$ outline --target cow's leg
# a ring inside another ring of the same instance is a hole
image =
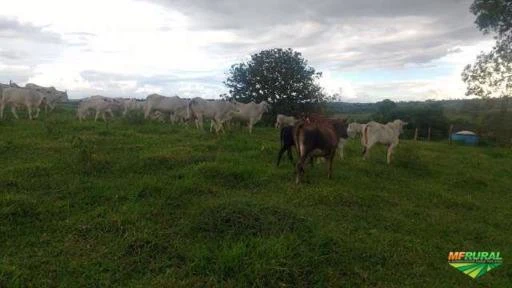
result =
[[[292,150],[290,146],[287,150],[288,157],[291,163],[293,163],[293,161]]]
[[[0,119],[3,119],[4,110],[5,106],[6,105],[2,102],[1,104],[0,102]]]
[[[328,179],[331,179],[332,177],[332,172],[333,164],[335,156],[336,150],[333,150],[329,155],[326,160],[328,161]]]
[[[253,121],[251,118],[249,121],[248,127],[250,135],[251,134],[252,134],[253,125]]]
[[[339,141],[338,148],[340,159],[344,160],[344,150],[345,140],[340,139]]]
[[[105,111],[103,111],[102,114],[102,118],[104,122],[107,122],[107,120],[106,116],[107,112]]]
[[[304,165],[309,162],[312,162],[313,160],[313,150],[306,150],[304,156],[302,157],[301,158],[299,162],[300,166],[298,166],[297,173],[296,184],[300,183],[301,179],[303,176],[305,172]]]
[[[283,153],[287,150],[288,150],[289,153],[289,149],[287,149],[288,148],[284,146],[282,147],[281,148],[278,154],[277,165],[278,166],[279,166],[281,158],[282,158]]]
[[[371,148],[374,145],[370,143],[371,144],[367,144],[369,145],[364,146],[363,151],[363,159],[366,160],[369,156],[369,152]]]
[[[204,124],[203,117],[201,114],[197,119],[198,128],[201,130],[204,130],[203,126]]]
[[[392,145],[391,143],[388,147],[387,152],[387,164],[390,164],[391,162],[392,154],[394,147],[393,143]]]
[[[19,119],[19,118],[16,112],[16,106],[12,106],[11,109],[12,114],[14,115],[15,119]]]
[[[40,111],[41,110],[40,107],[37,107],[36,110],[36,115],[33,117],[38,118],[39,117]]]
[[[145,108],[144,106],[144,118],[147,119],[148,119],[149,116],[151,111],[151,108],[148,104]]]
[[[220,121],[215,121],[216,123],[216,133],[219,134],[221,132],[225,133],[223,126],[222,121],[218,120]]]
[[[226,133],[224,128],[224,124],[225,122],[223,121],[219,121],[219,128],[221,132],[225,134]]]
[[[98,110],[96,110],[95,119],[94,121],[96,122],[101,112]]]
[[[28,116],[30,120],[34,119],[32,117],[32,110],[31,106],[27,106]]]
[[[304,173],[304,158],[306,157],[300,157],[300,158],[297,164],[296,165],[296,184],[299,184]]]
[[[307,155],[305,152],[303,148],[300,144],[297,144],[297,148],[299,156],[299,159],[297,163],[296,164],[296,184],[299,184],[304,173],[304,167],[305,159]]]

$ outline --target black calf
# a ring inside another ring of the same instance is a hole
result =
[[[284,152],[286,151],[291,162],[293,163],[292,149],[295,145],[294,138],[294,126],[288,126],[281,128],[280,134],[281,148],[278,155],[277,166],[279,166],[281,158]]]

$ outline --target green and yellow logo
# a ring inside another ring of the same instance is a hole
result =
[[[458,270],[471,277],[475,279],[480,277],[496,267],[500,266],[503,262],[499,252],[449,252],[448,257],[448,263],[452,266]]]

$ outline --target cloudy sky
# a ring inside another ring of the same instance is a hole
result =
[[[465,89],[459,73],[465,65],[473,62],[478,52],[490,50],[493,42],[489,36],[483,36],[473,23],[474,17],[468,10],[472,0],[220,0],[61,0],[18,0],[7,3],[2,2],[0,13],[0,82],[4,83],[13,80],[21,84],[29,82],[66,89],[71,98],[81,98],[93,94],[141,98],[151,93],[192,97],[214,98],[227,91],[222,83],[231,65],[248,59],[249,55],[264,49],[280,47],[297,49],[323,76],[320,83],[329,94],[341,91],[341,101],[375,102],[386,98],[397,100],[413,100],[463,98]]]

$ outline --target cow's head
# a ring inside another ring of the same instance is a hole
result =
[[[397,120],[395,120],[394,123],[398,126],[400,134],[401,133],[403,133],[403,127],[407,125],[408,123],[408,122],[403,121],[399,119]]]
[[[264,112],[269,112],[270,106],[268,103],[269,102],[263,101],[259,104],[262,105],[262,108]]]
[[[347,135],[351,138],[353,138],[357,136],[357,134],[361,132],[361,124],[357,123],[358,122],[353,122],[348,125],[347,131]]]

